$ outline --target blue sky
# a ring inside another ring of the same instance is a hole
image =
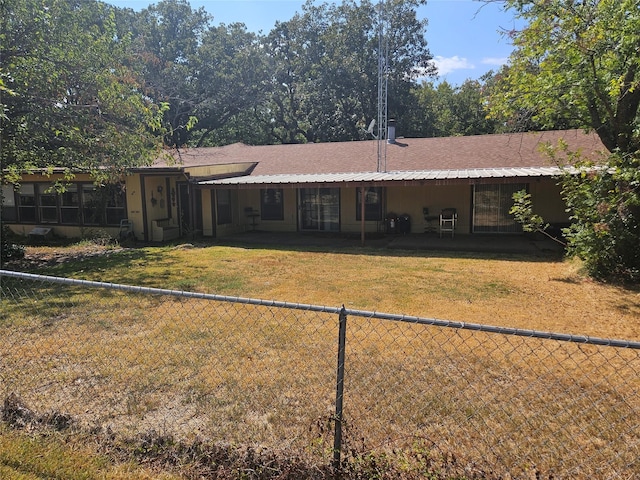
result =
[[[510,30],[522,25],[514,20],[513,11],[504,12],[499,3],[485,4],[476,0],[428,0],[427,5],[419,8],[418,17],[429,21],[426,35],[429,47],[440,72],[439,80],[445,80],[454,85],[459,85],[468,78],[477,79],[489,70],[496,70],[505,63],[513,48],[507,37],[499,33],[503,30]],[[304,1],[296,0],[189,0],[190,5],[194,8],[204,7],[214,18],[213,24],[243,22],[250,31],[268,33],[277,21],[287,21],[297,12],[301,12]],[[106,0],[109,4],[140,10],[157,1],[143,0]]]

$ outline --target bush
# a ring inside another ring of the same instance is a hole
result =
[[[598,280],[636,283],[640,282],[640,192],[640,156],[612,154],[604,167],[585,169],[580,175],[565,175],[562,182],[563,195],[566,201],[573,223],[565,232],[568,242],[568,253],[582,259],[588,274]]]
[[[12,241],[15,237],[7,225],[2,225],[0,232],[0,259],[4,262],[6,261],[24,258],[25,253],[25,249],[23,245],[16,243]]]

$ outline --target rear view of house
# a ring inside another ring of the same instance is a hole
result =
[[[445,210],[455,213],[454,235],[507,234],[520,233],[520,227],[508,213],[514,191],[525,189],[531,194],[538,213],[551,223],[565,224],[569,219],[556,182],[560,169],[541,152],[541,145],[565,142],[571,151],[579,151],[595,161],[605,150],[597,136],[576,130],[562,131],[438,138],[398,138],[391,142],[368,141],[262,146],[235,144],[222,147],[182,149],[171,159],[162,159],[150,166],[133,169],[118,186],[111,186],[100,204],[91,201],[98,196],[88,178],[73,183],[68,193],[57,195],[46,190],[56,176],[25,175],[18,190],[4,184],[4,220],[14,231],[25,234],[36,226],[49,225],[58,235],[71,236],[90,226],[101,226],[116,235],[121,220],[127,219],[137,239],[147,241],[164,241],[187,236],[221,237],[248,230],[287,232],[325,232],[348,233],[369,232],[422,233],[440,230],[440,214]]]

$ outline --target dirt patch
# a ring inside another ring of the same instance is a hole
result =
[[[26,248],[24,258],[8,261],[1,267],[10,270],[29,270],[42,268],[70,262],[80,262],[100,256],[107,256],[123,252],[127,248],[116,246],[106,246],[95,244],[89,244],[72,247],[57,247],[31,246]]]

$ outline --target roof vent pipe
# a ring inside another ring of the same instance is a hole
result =
[[[387,143],[392,144],[394,144],[396,140],[396,130],[395,119],[389,119],[387,128],[388,132],[387,137]]]

